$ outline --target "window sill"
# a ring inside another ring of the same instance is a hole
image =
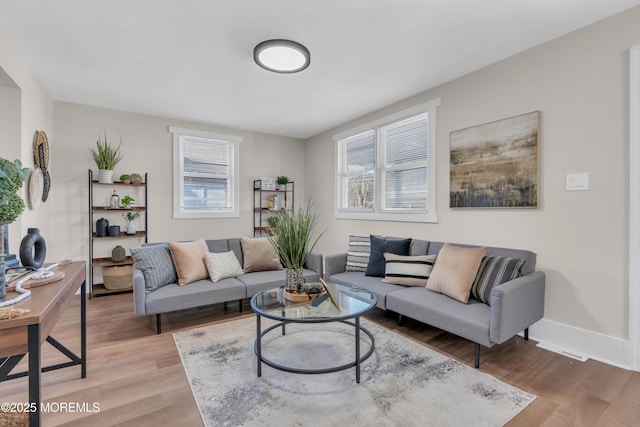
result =
[[[437,213],[392,213],[370,212],[357,212],[335,211],[335,219],[366,220],[381,221],[404,222],[433,223],[437,223],[438,221]]]

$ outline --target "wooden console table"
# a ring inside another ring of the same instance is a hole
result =
[[[11,307],[31,310],[30,312],[14,319],[0,320],[0,382],[20,377],[28,376],[29,404],[35,409],[29,413],[29,426],[40,426],[41,392],[41,373],[70,366],[81,365],[81,378],[86,378],[86,262],[80,261],[57,268],[65,273],[65,277],[60,281],[30,289],[31,297]],[[80,318],[81,336],[81,353],[80,358],[49,335],[68,303],[75,294],[79,287],[81,291],[81,314]],[[69,358],[70,362],[45,367],[41,367],[41,346],[46,341]],[[9,374],[28,352],[28,372]]]

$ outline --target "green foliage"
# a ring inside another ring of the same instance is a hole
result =
[[[6,223],[10,223],[16,220],[23,211],[25,207],[24,201],[17,195],[17,191],[22,187],[23,183],[29,175],[29,168],[23,168],[19,159],[12,162],[0,157],[0,224]]]
[[[131,175],[127,174],[122,174],[124,175],[121,175],[119,179],[122,181],[126,180],[130,180],[132,179]]]
[[[122,214],[123,218],[130,222],[135,220],[136,218],[140,216],[140,213],[136,212],[128,212]]]
[[[289,180],[287,176],[278,176],[276,179],[276,183],[280,185],[284,185],[288,184]]]
[[[96,148],[90,148],[90,153],[98,168],[102,170],[113,170],[122,157],[120,150],[121,142],[116,148],[107,142],[107,136],[105,130],[104,141],[101,141],[99,134],[96,144]]]
[[[313,250],[324,231],[312,240],[313,229],[316,224],[317,216],[312,209],[312,204],[310,201],[306,206],[295,211],[280,210],[275,213],[277,227],[274,235],[267,237],[279,256],[284,266],[289,269],[302,269],[309,254]]]
[[[132,204],[135,200],[135,199],[128,195],[126,195],[121,199],[121,203],[124,205],[128,205]]]

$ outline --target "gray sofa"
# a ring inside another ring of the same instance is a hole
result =
[[[285,270],[260,271],[242,274],[234,278],[226,278],[214,283],[210,280],[200,280],[180,287],[177,283],[168,284],[147,294],[144,274],[134,263],[133,278],[134,312],[136,317],[151,315],[156,315],[157,334],[161,334],[161,314],[163,313],[219,303],[238,302],[240,311],[242,311],[242,300],[251,297],[260,291],[283,285],[285,278]],[[238,259],[239,263],[243,266],[243,254],[240,239],[236,238],[206,240],[209,252],[224,252],[233,251]],[[308,258],[303,273],[306,282],[318,282],[322,274],[322,254],[311,253]],[[162,243],[151,243],[155,245]]]
[[[535,270],[536,254],[526,250],[487,247],[487,256],[500,256],[525,259],[520,277],[497,286],[492,291],[490,297],[491,306],[470,297],[468,305],[441,294],[430,291],[422,287],[407,287],[386,283],[379,277],[365,276],[363,272],[346,272],[347,253],[325,256],[325,275],[330,282],[357,286],[368,290],[376,295],[378,308],[398,313],[401,324],[403,315],[475,342],[475,357],[474,364],[477,369],[480,363],[480,345],[488,347],[502,343],[524,330],[524,338],[528,340],[528,328],[544,316],[545,273]],[[411,243],[410,255],[436,255],[444,243],[413,239]],[[468,245],[453,244],[457,246],[472,247]]]

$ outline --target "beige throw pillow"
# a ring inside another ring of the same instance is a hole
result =
[[[208,251],[208,246],[203,239],[190,242],[168,242],[168,244],[178,277],[178,284],[182,286],[195,281],[209,278],[208,271],[205,262],[205,255]]]
[[[445,243],[438,254],[432,271],[427,282],[426,288],[435,292],[441,293],[464,303],[468,302],[470,294],[470,290],[483,257],[486,253],[486,247],[464,248]]]
[[[241,243],[243,255],[243,269],[245,273],[270,270],[277,270],[284,269],[275,250],[269,241],[265,236],[264,238],[241,238]]]

